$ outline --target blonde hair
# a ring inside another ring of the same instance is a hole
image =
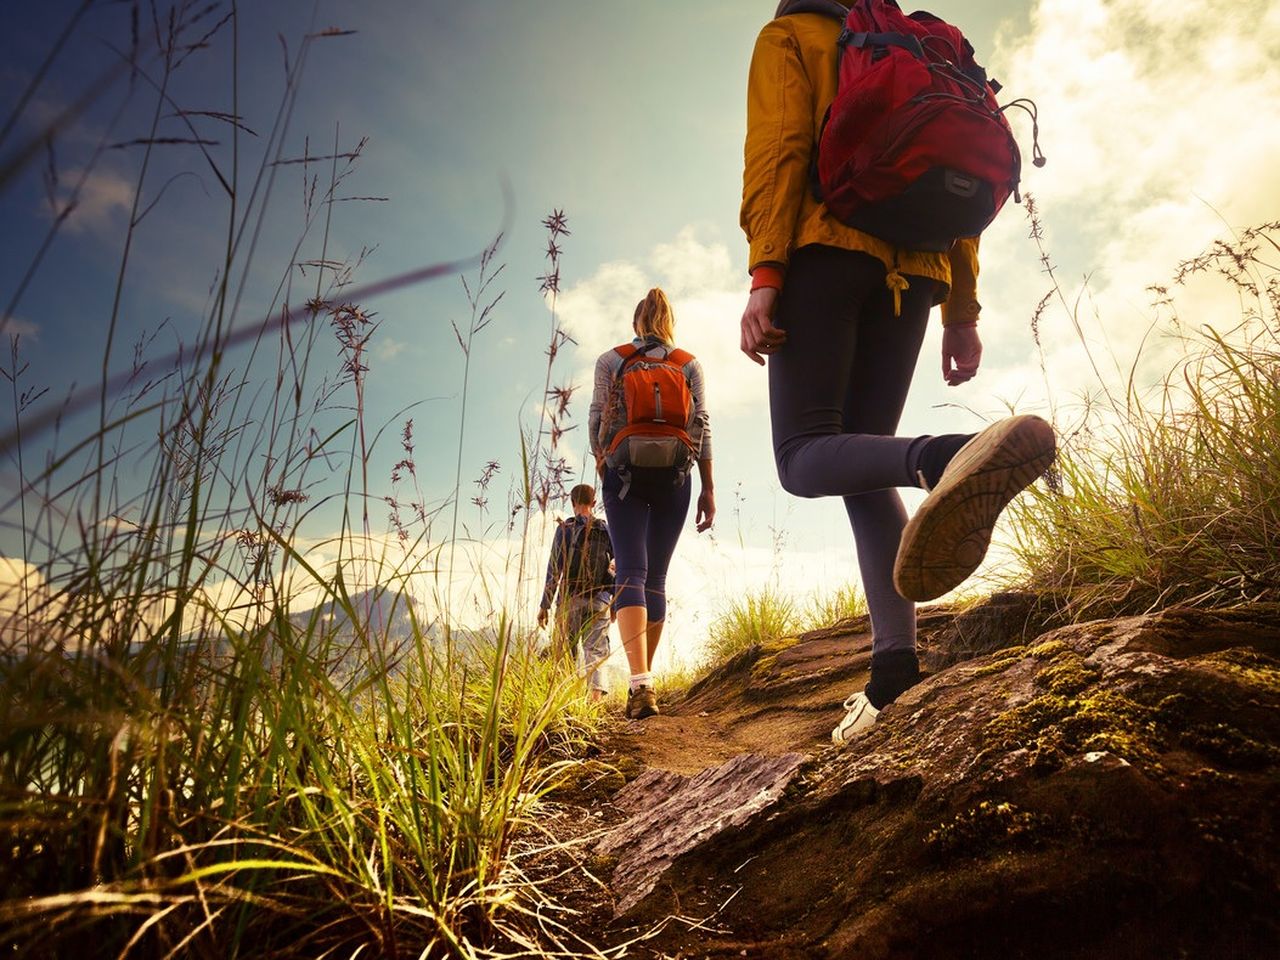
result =
[[[634,325],[637,333],[641,336],[653,336],[669,345],[673,345],[675,341],[674,332],[675,320],[671,305],[661,288],[653,288],[637,305],[634,316]]]

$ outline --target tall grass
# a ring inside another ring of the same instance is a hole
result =
[[[839,622],[865,616],[868,611],[866,599],[858,587],[847,585],[825,593],[815,594],[809,598],[802,612],[800,626],[802,630],[814,630],[835,625]]]
[[[324,630],[318,618],[300,624],[281,615],[253,630],[225,630],[218,647],[176,653],[151,642],[115,663],[93,653],[31,655],[6,663],[3,770],[6,787],[0,811],[6,854],[6,898],[0,906],[6,944],[14,954],[57,955],[90,943],[118,954],[132,946],[145,953],[189,947],[194,955],[353,955],[362,947],[384,956],[469,955],[500,932],[519,881],[506,857],[516,831],[557,770],[546,755],[565,748],[585,727],[575,725],[580,694],[551,668],[516,656],[506,624],[494,643],[459,661],[415,631],[403,667],[389,677],[380,652]],[[345,600],[337,607],[357,624],[361,613]]]
[[[155,44],[138,43],[123,57],[133,96],[149,98],[133,196],[147,195],[172,149],[193,149],[221,186],[226,215],[209,306],[193,339],[173,356],[156,358],[139,342],[132,370],[117,371],[119,306],[135,284],[130,250],[156,207],[135,205],[125,230],[109,311],[102,377],[87,419],[30,383],[16,334],[5,374],[14,404],[2,451],[17,467],[20,489],[2,509],[22,527],[17,583],[0,601],[0,947],[7,956],[306,957],[473,957],[501,948],[537,953],[530,936],[556,947],[560,928],[510,859],[513,840],[597,716],[558,665],[529,656],[530,643],[499,604],[483,630],[463,631],[409,599],[421,577],[439,568],[457,540],[433,541],[407,424],[399,470],[413,475],[413,507],[386,538],[372,531],[369,507],[380,483],[369,470],[381,432],[365,424],[373,317],[353,296],[353,275],[363,258],[333,259],[334,212],[364,144],[346,145],[336,130],[331,153],[290,155],[284,147],[308,51],[346,34],[334,28],[310,34],[288,54],[281,105],[254,152],[242,148],[251,135],[235,98],[225,113],[184,110],[177,100],[181,68],[191,55],[237,57],[237,7],[180,3],[155,11]],[[259,323],[242,320],[262,288],[255,272],[270,199],[283,170],[302,173],[304,225]],[[60,137],[65,119],[40,127],[21,117],[3,127],[0,190],[17,183],[31,144]],[[5,309],[8,323],[75,205],[74,189]],[[339,528],[324,546],[338,561],[321,566],[305,548],[311,528]],[[112,121],[87,159],[86,174],[120,134]],[[217,150],[204,126],[229,127],[231,147]],[[484,298],[493,247],[468,294]],[[326,374],[313,358],[335,351],[340,368]],[[485,300],[469,330],[477,333],[496,301]],[[433,266],[409,275],[412,280],[448,272]],[[532,455],[549,458],[540,433]]]
[[[753,646],[771,643],[795,631],[799,622],[795,600],[771,587],[766,587],[756,592],[749,592],[729,602],[711,624],[708,634],[705,655],[710,663],[720,663]]]
[[[773,586],[767,586],[757,591],[749,591],[728,602],[710,626],[705,653],[707,666],[721,663],[752,647],[772,644],[786,637],[831,626],[866,613],[865,600],[857,588],[849,586],[824,594],[816,594],[801,600],[783,593]]]
[[[1280,222],[1249,229],[1179,267],[1179,284],[1204,273],[1226,289],[1240,306],[1239,316],[1175,318],[1162,333],[1176,338],[1182,357],[1154,391],[1142,391],[1131,377],[1126,393],[1090,407],[1077,426],[1063,430],[1053,483],[1035,488],[1012,507],[1014,550],[1029,586],[1059,594],[1071,616],[1088,617],[1145,611],[1175,603],[1214,606],[1280,600],[1280,271]],[[1168,288],[1155,288],[1167,307],[1174,301]]]

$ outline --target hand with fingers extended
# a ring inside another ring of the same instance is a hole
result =
[[[981,361],[982,347],[976,324],[954,324],[944,327],[942,343],[942,376],[949,386],[956,386],[971,380],[976,375]]]
[[[772,324],[780,291],[772,287],[761,287],[752,291],[741,321],[741,351],[756,363],[763,365],[765,361],[764,356],[776,353],[786,342],[786,333]]]

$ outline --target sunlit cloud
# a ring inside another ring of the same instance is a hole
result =
[[[24,651],[37,643],[54,644],[60,636],[57,619],[63,605],[52,593],[39,568],[19,558],[0,556],[0,654]]]
[[[1133,0],[1041,0],[1033,9],[1029,33],[1005,31],[998,39],[991,66],[1010,96],[1031,96],[1039,103],[1042,144],[1049,161],[1041,171],[1027,167],[1023,185],[1037,197],[1048,251],[1058,268],[1067,303],[1051,303],[1040,331],[1048,373],[1059,397],[1100,387],[1098,372],[1113,385],[1125,381],[1141,346],[1138,378],[1149,381],[1166,372],[1184,349],[1177,341],[1149,332],[1154,318],[1152,285],[1168,284],[1179,263],[1200,253],[1216,238],[1275,217],[1280,209],[1280,182],[1268,170],[1280,147],[1280,125],[1261,121],[1260,105],[1280,102],[1280,59],[1262,38],[1280,36],[1280,8],[1261,0],[1237,4],[1227,19],[1214,7],[1188,1],[1154,6]],[[1046,390],[1036,357],[1000,356],[1000,344],[1030,345],[1029,318],[1050,284],[1038,266],[1023,211],[1011,204],[983,239],[982,331],[997,352],[987,372],[1007,397],[1014,390],[1043,397]],[[1201,279],[1177,290],[1179,315],[1190,325],[1230,326],[1239,321],[1239,304],[1221,283]],[[1010,112],[1027,154],[1030,126]]]
[[[23,591],[35,591],[44,583],[37,567],[19,558],[0,556],[0,606],[10,609],[18,603],[18,599]]]
[[[706,375],[709,405],[715,415],[733,413],[761,396],[760,384],[742,375],[746,368],[738,348],[738,323],[746,298],[745,274],[734,267],[728,245],[717,239],[705,239],[698,227],[686,225],[671,242],[656,245],[641,263],[618,261],[603,264],[593,275],[562,292],[558,306],[565,329],[578,343],[578,381],[589,386],[596,356],[631,339],[634,308],[652,286],[659,286],[669,295],[676,317],[677,343],[698,357]]]

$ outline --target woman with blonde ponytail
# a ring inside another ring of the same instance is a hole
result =
[[[700,533],[711,527],[715,512],[712,474],[711,439],[702,368],[695,356],[675,346],[675,315],[663,290],[654,287],[637,305],[633,320],[634,339],[601,355],[596,365],[588,425],[616,560],[615,613],[631,673],[626,712],[628,719],[642,719],[658,713],[650,669],[666,621],[666,572],[688,513],[691,499],[690,473],[696,462],[700,483],[695,526]]]

